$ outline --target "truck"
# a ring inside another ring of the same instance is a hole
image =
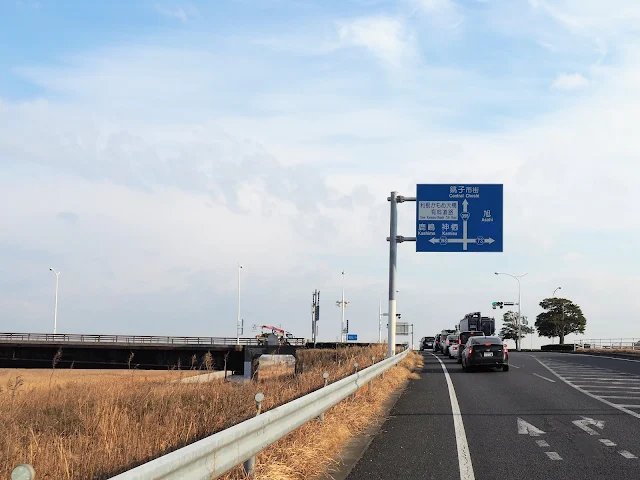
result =
[[[481,312],[472,312],[465,315],[458,325],[458,331],[462,332],[467,331],[480,331],[489,337],[495,333],[495,319],[481,315]]]
[[[288,345],[290,344],[289,340],[293,338],[293,335],[283,329],[274,326],[266,325],[260,325],[262,332],[256,336],[259,345]],[[266,332],[264,330],[272,330]]]

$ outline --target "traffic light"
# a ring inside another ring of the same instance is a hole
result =
[[[492,308],[495,309],[498,307],[501,309],[503,308],[504,304],[504,302],[493,302],[492,304]]]
[[[346,330],[348,334],[349,331],[349,321],[347,318],[346,323]]]
[[[401,318],[401,314],[400,313],[396,313],[396,318],[399,319]]]

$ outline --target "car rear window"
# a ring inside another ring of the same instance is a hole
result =
[[[501,338],[497,337],[482,337],[478,339],[477,338],[477,343],[487,343],[503,345],[503,341]]]
[[[448,340],[452,341],[456,341],[458,340],[458,336],[456,335],[449,335],[448,338]]]
[[[425,341],[432,341],[436,338],[432,337],[427,337],[426,336]]]

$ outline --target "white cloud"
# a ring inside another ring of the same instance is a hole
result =
[[[426,20],[430,26],[440,29],[449,29],[456,30],[464,21],[464,17],[462,9],[456,3],[451,0],[410,0],[413,7],[408,17],[417,16]]]
[[[556,78],[552,84],[552,88],[566,90],[573,90],[583,88],[589,85],[589,81],[582,75],[578,73],[569,74],[561,73]]]
[[[405,24],[399,19],[381,15],[359,18],[352,21],[339,23],[339,38],[344,45],[364,47],[386,63],[390,65],[397,66],[405,59],[414,55],[413,39]]]
[[[190,19],[198,15],[198,11],[196,7],[191,4],[184,5],[178,6],[172,6],[174,7],[164,5],[156,4],[154,7],[156,11],[161,15],[181,20],[182,22],[186,22]]]

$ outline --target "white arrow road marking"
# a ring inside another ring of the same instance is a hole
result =
[[[533,437],[536,437],[540,435],[546,433],[520,418],[518,416],[517,420],[518,434],[529,435]]]
[[[600,442],[604,444],[604,445],[609,447],[613,447],[617,446],[617,444],[610,440],[606,439],[600,439]]]
[[[556,452],[545,452],[549,459],[554,460],[562,460],[562,457]]]
[[[597,421],[593,419],[584,416],[582,420],[576,420],[572,422],[572,423],[586,432],[590,435],[598,435],[600,434],[588,426],[589,425],[595,426],[600,429],[604,429],[604,421]]]

